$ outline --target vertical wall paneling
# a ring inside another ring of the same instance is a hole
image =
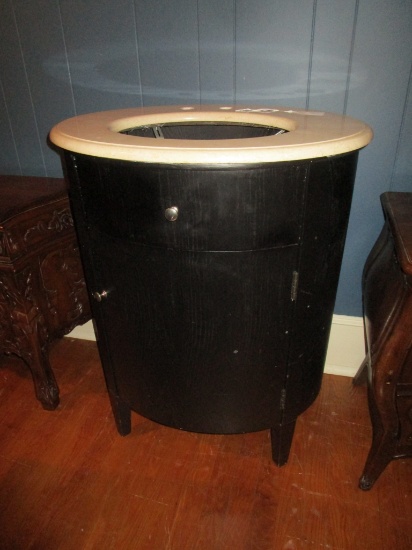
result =
[[[233,103],[235,92],[234,72],[235,40],[235,0],[198,0],[199,48],[199,69],[200,103]]]
[[[307,92],[313,10],[313,2],[296,0],[279,0],[275,1],[257,0],[252,3],[248,0],[237,0],[236,5],[236,99],[237,103],[250,103],[273,104],[305,107]]]
[[[0,78],[0,167],[0,171],[7,173],[21,174],[21,169],[15,141],[12,129],[12,127],[7,107],[3,85]]]
[[[60,176],[62,172],[58,155],[47,144],[49,129],[60,120],[86,112],[143,105],[201,103],[284,105],[345,113],[366,121],[374,128],[375,139],[360,155],[352,209],[335,313],[354,316],[361,315],[361,274],[364,262],[383,222],[379,196],[385,190],[412,191],[412,0],[254,0],[162,0],[0,0],[0,173]]]
[[[134,7],[130,0],[87,0],[60,0],[61,10],[71,77],[77,112],[82,113],[141,105],[141,90],[140,75],[136,43]]]
[[[351,57],[352,34],[354,23],[356,0],[348,0],[344,2],[340,0],[317,0],[313,50],[310,79],[310,91],[307,105],[311,109],[343,113],[344,109],[349,67],[349,61]],[[355,70],[352,78],[363,78]]]
[[[318,0],[313,0],[312,20],[311,31],[311,35],[309,51],[308,77],[307,80],[306,102],[305,106],[308,110],[309,104],[311,85],[312,70],[313,52],[314,48],[315,28],[316,19],[317,3]]]
[[[41,175],[45,173],[45,167],[37,122],[35,117],[32,93],[23,55],[20,35],[12,2],[8,0],[2,0],[0,16],[0,74],[7,111],[13,134],[16,149],[18,157],[19,171],[24,174]],[[11,137],[8,132],[6,139]],[[1,127],[7,126],[2,122]]]
[[[389,189],[400,129],[404,112],[406,90],[408,85],[412,55],[412,2],[403,0],[367,0],[359,3],[352,67],[360,76],[355,78],[351,74],[347,105],[347,114],[367,121],[374,129],[374,142],[361,153],[359,162],[347,242],[343,263],[336,308],[336,313],[342,313],[349,310],[356,315],[361,314],[361,296],[360,285],[362,268],[369,248],[376,237],[382,224],[382,217],[379,195]]]
[[[401,191],[412,192],[412,63],[409,77],[409,81],[406,93],[405,105],[399,137],[391,181],[390,189],[393,191]]]
[[[55,152],[48,146],[47,137],[51,127],[59,121],[75,114],[74,104],[65,50],[62,27],[58,3],[47,0],[38,0],[34,3],[23,0],[14,0],[14,9],[20,40],[22,53],[33,106],[33,113],[35,118],[38,134],[40,147],[46,175],[56,175],[60,170],[60,161]],[[32,140],[28,135],[27,141]]]
[[[165,2],[161,0],[135,0],[136,10],[136,19],[143,98],[144,105],[180,104],[185,103],[200,103],[199,62],[199,45],[197,3],[191,0],[180,0],[176,2]]]

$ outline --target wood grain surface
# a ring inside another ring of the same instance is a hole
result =
[[[131,435],[123,438],[116,432],[95,342],[76,340],[68,337],[54,344],[50,357],[61,391],[61,403],[56,411],[44,411],[34,397],[30,375],[23,362],[16,358],[1,358],[0,366],[0,549],[5,550],[70,550],[74,549],[135,550],[277,550],[312,549],[367,550],[408,549],[412,547],[412,460],[392,461],[370,492],[365,493],[356,488],[372,438],[366,398],[366,387],[353,387],[350,378],[325,375],[321,392],[314,404],[298,418],[289,463],[281,469],[272,464],[269,431],[235,435],[214,435],[196,434],[164,427],[133,414]]]

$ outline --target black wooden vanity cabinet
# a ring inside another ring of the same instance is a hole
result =
[[[287,461],[296,418],[313,402],[320,388],[348,219],[358,152],[343,155],[302,161],[230,166],[188,166],[150,164],[99,158],[66,151],[64,157],[70,198],[78,234],[86,278],[91,296],[99,349],[118,430],[123,436],[131,430],[131,409],[159,423],[183,430],[225,434],[271,429],[273,458],[280,466]]]
[[[49,137],[61,152],[94,320],[99,349],[118,431],[125,435],[131,431],[131,409],[153,421],[178,429],[218,435],[271,429],[273,459],[279,466],[287,462],[297,417],[314,401],[320,389],[344,245],[359,150],[370,142],[373,133],[366,123],[338,114],[279,107],[224,105],[168,105],[107,111],[80,115],[55,125]]]

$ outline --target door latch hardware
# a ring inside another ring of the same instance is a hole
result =
[[[97,291],[92,294],[94,299],[98,302],[100,302],[108,296],[108,291],[104,290],[101,292],[97,292]]]

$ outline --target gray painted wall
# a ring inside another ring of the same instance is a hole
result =
[[[362,266],[382,224],[379,196],[384,190],[412,191],[412,108],[411,85],[412,37],[412,0],[193,0],[0,0],[0,173],[12,174],[61,176],[59,157],[47,146],[47,136],[51,127],[60,120],[86,112],[144,105],[198,103],[248,103],[312,108],[343,113],[365,120],[375,129],[374,142],[361,152],[350,224],[335,313],[347,315],[361,315],[361,296],[360,285]]]

